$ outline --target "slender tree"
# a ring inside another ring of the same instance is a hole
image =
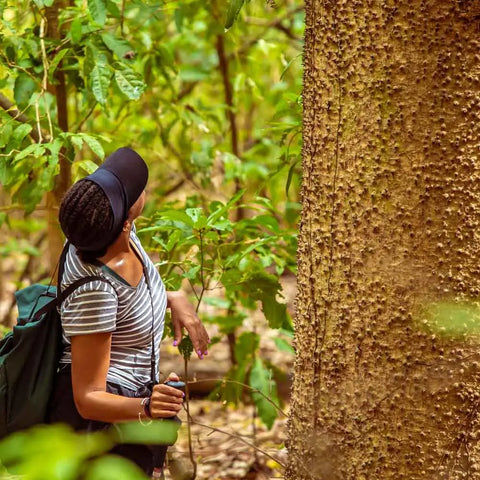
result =
[[[71,182],[71,163],[66,157],[66,149],[64,146],[59,153],[59,174],[55,179],[53,191],[47,192],[46,196],[48,231],[50,265],[51,269],[55,269],[60,253],[62,249],[63,239],[58,226],[58,209],[62,199]],[[55,81],[53,85],[45,86],[54,91],[56,102],[57,123],[60,130],[67,133],[69,129],[68,120],[67,95],[67,88],[65,75],[62,69],[62,64],[60,61],[59,66],[55,71],[54,76]],[[58,43],[60,43],[64,36],[59,27],[59,11],[66,6],[63,1],[57,1],[52,6],[45,9],[46,27],[46,35]]]
[[[298,287],[296,329],[296,360],[288,445],[290,457],[285,479],[480,479],[478,443],[480,388],[478,327],[479,311],[476,305],[480,291],[479,233],[480,211],[479,153],[480,141],[480,1],[421,0],[307,0],[306,5],[306,29],[304,59],[303,206],[298,249]]]

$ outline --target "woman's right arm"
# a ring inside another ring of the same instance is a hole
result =
[[[106,392],[106,380],[110,361],[111,339],[111,333],[92,333],[94,334],[78,335],[71,337],[72,370],[72,383],[74,398],[77,409],[81,416],[87,419],[111,423],[135,420],[146,417],[144,411],[141,398],[128,398]],[[183,398],[183,392],[163,384],[155,386],[151,401],[150,408],[153,418],[166,418],[175,416],[181,410]]]

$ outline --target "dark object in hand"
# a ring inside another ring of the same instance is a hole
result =
[[[178,389],[181,389],[185,387],[185,383],[181,381],[167,381],[165,384],[168,386]]]

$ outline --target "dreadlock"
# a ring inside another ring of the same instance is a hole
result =
[[[112,228],[113,222],[113,215],[109,201],[102,189],[96,184],[89,180],[81,180],[73,185],[67,192],[61,204],[59,214],[59,219],[61,227],[64,233],[73,245],[77,247],[77,252],[82,260],[91,263],[97,258],[106,254],[106,247],[99,251],[90,251],[82,250],[81,246],[88,245],[89,241],[108,236]]]

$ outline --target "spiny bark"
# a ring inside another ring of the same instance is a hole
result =
[[[480,55],[480,1],[416,1],[319,0],[306,2],[306,16],[304,88],[303,205],[298,248],[298,289],[295,345],[297,349],[288,448],[291,456],[285,479],[369,479],[480,479],[480,454],[478,442],[480,393],[479,340],[466,329],[456,336],[442,334],[434,303],[476,302],[480,291],[479,241],[480,203]],[[470,313],[480,318],[478,307],[468,307]]]

